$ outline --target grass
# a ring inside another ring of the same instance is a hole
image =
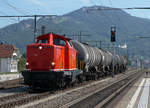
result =
[[[19,74],[21,72],[0,72],[0,75],[13,74]]]

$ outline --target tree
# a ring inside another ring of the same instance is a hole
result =
[[[26,62],[25,58],[21,57],[23,58],[19,58],[18,65],[18,71],[20,72],[25,69]]]

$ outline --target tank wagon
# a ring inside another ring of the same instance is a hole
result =
[[[28,85],[34,88],[35,87],[50,87],[54,85],[56,85],[60,87],[63,87],[67,85],[72,84],[75,82],[81,82],[85,80],[92,79],[96,79],[103,76],[110,75],[111,75],[113,68],[115,71],[115,73],[117,73],[125,71],[127,63],[127,61],[123,56],[115,55],[114,55],[110,52],[103,49],[98,49],[100,48],[89,46],[91,45],[81,43],[77,41],[69,39],[64,36],[57,35],[57,34],[50,33],[48,34],[42,35],[38,37],[36,43],[31,44],[27,46],[27,47],[26,70],[22,71],[22,74],[24,78],[24,82]]]

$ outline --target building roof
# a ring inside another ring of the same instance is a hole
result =
[[[15,49],[16,51],[17,49],[15,46],[7,44],[0,44],[0,58],[11,58]]]

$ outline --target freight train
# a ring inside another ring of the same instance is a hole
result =
[[[37,87],[51,87],[54,85],[61,87],[72,84],[76,82],[82,82],[86,80],[93,79],[97,79],[104,76],[109,75],[120,73],[125,71],[127,66],[127,61],[125,57],[119,55],[115,55],[108,51],[95,47],[93,47],[87,44],[78,42],[78,41],[67,38],[65,36],[61,36],[57,34],[51,33],[47,33],[49,34],[42,35],[38,37],[36,42],[27,46],[26,70],[22,70],[22,76],[23,74],[25,84],[26,84],[34,88]]]

